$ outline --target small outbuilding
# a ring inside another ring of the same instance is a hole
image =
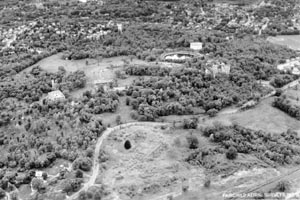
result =
[[[197,51],[201,50],[203,47],[203,43],[199,42],[191,42],[190,45],[190,49]]]

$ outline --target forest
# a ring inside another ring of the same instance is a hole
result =
[[[245,128],[237,125],[229,126],[225,126],[218,124],[211,127],[207,127],[198,133],[210,139],[209,140],[218,145],[207,148],[202,148],[200,147],[191,152],[191,154],[187,157],[186,161],[192,164],[203,166],[209,169],[219,166],[212,158],[213,155],[220,154],[225,156],[232,161],[242,154],[251,154],[269,165],[276,166],[300,162],[300,151],[298,144],[300,139],[296,132],[289,130],[280,134],[274,134],[261,131],[257,131]]]
[[[130,105],[137,111],[140,116],[140,120],[154,120],[156,117],[176,114],[179,115],[196,114],[194,108],[202,108],[209,114],[213,115],[220,110],[231,105],[241,105],[250,100],[257,100],[270,92],[270,89],[261,86],[258,82],[261,80],[270,80],[273,87],[280,87],[294,80],[299,76],[288,74],[284,74],[276,68],[277,64],[288,58],[296,56],[295,52],[284,47],[280,47],[258,39],[245,38],[244,39],[221,43],[215,43],[215,49],[210,50],[205,44],[203,51],[223,62],[230,64],[231,70],[229,75],[220,73],[214,77],[205,73],[206,65],[209,57],[197,59],[190,62],[185,63],[184,67],[174,68],[161,67],[157,64],[141,65],[129,65],[125,66],[125,72],[129,75],[140,76],[141,78],[135,81],[128,89],[126,94],[130,97]],[[143,76],[150,76],[147,79]]]
[[[228,75],[221,74],[214,79],[213,77],[204,73],[201,69],[185,68],[178,70],[172,70],[168,77],[159,71],[157,72],[163,76],[153,77],[146,80],[143,78],[134,82],[132,86],[128,88],[127,95],[131,97],[130,104],[132,108],[137,110],[139,114],[146,117],[145,120],[149,120],[153,121],[157,116],[176,115],[180,115],[197,114],[193,112],[193,108],[198,107],[202,107],[207,113],[220,110],[231,105],[240,104],[247,101],[247,100],[259,98],[269,92],[269,89],[263,87],[255,81],[252,77],[236,73]],[[143,73],[140,71],[133,74],[138,74]],[[145,76],[148,71],[144,71]],[[144,68],[138,68],[142,70]]]

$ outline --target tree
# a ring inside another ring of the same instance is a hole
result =
[[[218,111],[219,110],[212,108],[214,109],[209,109],[207,112],[207,114],[211,117],[215,117],[217,115]]]
[[[199,146],[199,141],[197,137],[193,135],[190,136],[186,138],[189,145],[189,148],[192,149],[197,149]]]
[[[204,187],[207,188],[209,188],[211,184],[211,180],[208,178],[207,178],[204,183]]]
[[[48,177],[48,174],[45,172],[44,173],[43,171],[42,176],[45,181]]]
[[[80,188],[82,181],[78,179],[67,179],[63,181],[62,186],[62,191],[63,191],[69,194],[70,192],[74,192],[78,190]]]
[[[94,193],[94,197],[93,200],[101,200],[102,198],[102,197],[101,193],[97,191],[97,192]]]
[[[37,178],[33,178],[31,182],[32,186],[33,189],[39,191],[40,191],[42,184],[43,186],[43,181],[42,180]]]
[[[184,119],[183,126],[184,129],[197,129],[198,123],[198,118],[193,118],[191,119]]]
[[[275,188],[276,191],[282,192],[286,192],[290,190],[291,184],[287,181],[281,181],[279,182],[278,182]]]
[[[75,175],[76,178],[83,178],[83,172],[80,170],[76,170]]]
[[[130,104],[130,98],[128,97],[126,97],[126,105],[129,106]]]
[[[235,147],[231,146],[226,153],[226,157],[231,160],[236,159],[237,155],[238,155],[237,150]]]
[[[88,148],[86,151],[86,156],[90,158],[93,156],[94,152],[95,151],[91,148]]]
[[[74,170],[80,169],[84,171],[90,171],[92,166],[92,161],[88,158],[81,157],[77,158],[73,163],[73,166],[72,166]]]
[[[13,200],[18,200],[19,199],[18,194],[18,192],[16,191],[12,191],[14,192],[10,193],[10,199]]]
[[[121,116],[119,115],[117,115],[116,120],[117,125],[120,125],[121,123]]]
[[[81,191],[79,194],[79,200],[87,200],[87,196],[85,191]]]

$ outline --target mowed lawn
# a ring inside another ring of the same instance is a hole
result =
[[[286,46],[294,50],[300,50],[300,35],[286,35],[288,36],[283,36],[269,37],[267,40],[272,43],[280,45]]]
[[[123,56],[108,58],[104,58],[99,62],[95,59],[68,60],[62,59],[63,52],[53,55],[43,59],[34,65],[24,70],[25,72],[29,72],[34,66],[40,66],[44,70],[48,72],[53,72],[51,73],[57,72],[59,67],[62,66],[66,69],[67,72],[73,72],[77,70],[83,70],[87,76],[88,82],[99,81],[109,81],[115,77],[114,72],[118,67],[123,66],[125,60],[130,60],[129,57]],[[145,63],[144,61],[133,59],[132,63]]]
[[[242,126],[256,130],[261,130],[273,133],[281,133],[286,131],[290,129],[300,132],[300,121],[296,120],[296,119],[291,117],[282,111],[272,106],[273,98],[268,99],[264,100],[254,108],[243,112],[238,112],[233,114],[223,115],[219,117],[228,122],[234,123]]]
[[[72,97],[79,97],[84,91],[89,90],[93,88],[95,82],[107,82],[112,81],[115,77],[115,71],[122,68],[124,65],[124,61],[126,60],[133,64],[144,64],[148,62],[136,59],[133,59],[131,62],[129,56],[121,56],[109,58],[104,58],[99,62],[95,59],[68,60],[62,59],[63,52],[53,55],[43,59],[32,66],[19,73],[18,75],[22,77],[23,72],[29,72],[35,66],[39,66],[45,71],[54,73],[57,72],[59,67],[61,66],[65,68],[67,72],[73,72],[77,70],[83,70],[87,77],[87,86],[84,88],[77,91],[72,92]],[[119,80],[119,86],[125,86],[130,84],[133,78],[129,78],[125,80]]]

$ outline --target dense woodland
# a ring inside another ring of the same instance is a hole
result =
[[[159,116],[174,115],[181,115],[196,114],[193,108],[202,108],[209,113],[213,110],[219,111],[223,108],[228,106],[245,102],[251,99],[258,99],[263,95],[268,93],[268,89],[264,88],[251,77],[237,73],[228,75],[230,76],[221,74],[215,78],[209,75],[207,75],[199,69],[188,68],[186,69],[173,70],[166,76],[164,70],[158,71],[158,77],[152,77],[146,80],[142,78],[134,82],[132,86],[128,88],[127,95],[131,96],[131,99],[130,103],[133,109],[137,110],[140,115],[144,116],[142,120],[153,120]],[[138,72],[134,72],[134,74],[138,74],[143,73],[140,71]],[[136,68],[127,70],[129,73]],[[144,74],[147,75],[146,70]]]
[[[290,116],[295,118],[299,120],[300,120],[300,108],[298,103],[299,99],[292,99],[283,94],[283,95],[279,96],[281,97],[276,97],[273,102],[273,106],[285,112],[290,115]]]
[[[200,165],[209,169],[221,167],[217,165],[216,160],[213,159],[214,155],[223,154],[229,159],[233,160],[242,154],[251,154],[257,157],[257,158],[270,165],[281,165],[294,163],[294,162],[298,164],[300,160],[300,150],[298,144],[300,139],[296,132],[289,130],[286,132],[279,134],[273,134],[260,131],[256,131],[235,125],[233,126],[228,126],[217,125],[205,128],[201,134],[206,137],[212,142],[217,144],[217,146],[206,148],[202,148],[200,147],[193,151],[186,160],[188,162],[195,165]]]

